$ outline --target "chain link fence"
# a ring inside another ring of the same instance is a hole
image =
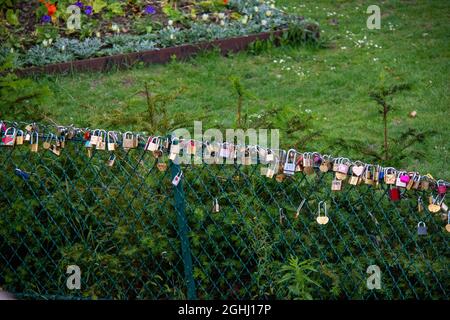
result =
[[[309,276],[321,286],[306,285],[314,299],[448,299],[450,279],[448,271],[449,256],[446,214],[429,212],[426,203],[420,213],[417,207],[418,197],[427,200],[432,190],[403,190],[401,201],[390,201],[388,185],[345,185],[340,192],[331,191],[333,172],[324,173],[315,168],[314,174],[309,175],[299,172],[281,182],[261,175],[261,165],[216,164],[176,165],[164,155],[158,159],[141,148],[126,150],[117,148],[113,165],[110,151],[93,150],[89,158],[82,137],[67,141],[59,157],[48,150],[30,151],[30,146],[0,147],[0,287],[22,298],[83,299],[295,299],[292,287],[281,282],[281,270],[291,256],[301,260],[314,259],[316,270]],[[381,273],[381,288],[370,290],[367,285],[367,267],[377,265]],[[70,290],[67,285],[69,265],[77,265],[81,271],[81,289]],[[319,202],[326,203],[329,223],[317,224]],[[422,220],[428,229],[425,235],[418,234],[418,224]],[[171,182],[181,170],[183,174],[181,181],[176,187]]]

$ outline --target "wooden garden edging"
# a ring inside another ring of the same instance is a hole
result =
[[[209,42],[204,42],[196,44],[188,44],[174,47],[152,50],[107,56],[61,63],[26,68],[17,70],[16,74],[20,76],[27,76],[37,74],[57,74],[73,72],[96,71],[100,72],[105,71],[113,67],[122,68],[127,68],[139,62],[146,64],[152,64],[156,63],[161,64],[169,62],[174,55],[179,60],[184,60],[202,51],[219,48],[223,56],[231,52],[238,52],[247,49],[250,44],[257,40],[267,40],[272,36],[279,39],[287,29],[275,31],[262,33],[239,37],[225,39],[221,39]]]

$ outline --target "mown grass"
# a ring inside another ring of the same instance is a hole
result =
[[[378,1],[382,15],[382,30],[368,30],[366,26],[367,8],[374,1],[311,1],[279,0],[279,5],[320,23],[326,48],[303,47],[299,48],[286,47],[274,48],[260,54],[240,53],[225,58],[215,53],[205,53],[187,62],[173,62],[167,65],[155,65],[105,73],[81,74],[42,77],[38,80],[51,86],[54,96],[46,107],[50,118],[61,124],[128,130],[142,130],[142,124],[131,116],[146,109],[145,95],[141,92],[145,82],[149,82],[152,92],[167,94],[184,87],[184,92],[167,106],[169,114],[180,120],[172,126],[192,126],[194,120],[203,120],[203,127],[229,128],[235,126],[237,98],[229,80],[230,76],[238,76],[248,93],[244,100],[244,112],[251,119],[258,119],[265,111],[277,108],[278,112],[266,119],[265,123],[281,130],[283,147],[294,146],[301,150],[316,150],[326,153],[330,150],[340,150],[333,145],[338,138],[356,140],[363,144],[382,145],[382,120],[376,104],[369,96],[370,92],[382,83],[391,84],[408,83],[412,89],[397,93],[392,99],[393,110],[389,117],[389,132],[393,137],[410,128],[421,131],[434,130],[425,141],[411,147],[407,152],[422,151],[424,156],[408,158],[400,163],[405,169],[431,173],[437,177],[450,179],[447,165],[449,158],[449,101],[447,93],[449,89],[449,29],[450,3],[446,1]],[[305,129],[312,139],[298,140],[306,135],[301,131],[285,134],[294,115],[308,120]],[[365,160],[365,155],[355,147],[345,151],[344,155]],[[408,113],[417,110],[417,117],[409,118]]]

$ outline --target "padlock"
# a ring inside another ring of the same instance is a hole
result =
[[[284,165],[283,172],[284,174],[289,176],[294,175],[296,166],[296,159],[297,155],[295,150],[294,149],[290,149],[287,154],[286,160]]]
[[[219,205],[218,200],[216,197],[213,202],[213,212],[216,213],[220,212],[220,209]]]
[[[331,187],[332,192],[333,191],[341,191],[342,189],[342,180],[334,179],[333,179]]]
[[[417,190],[420,186],[421,180],[422,177],[418,174],[413,178],[413,184],[412,188]]]
[[[52,144],[48,150],[52,152],[54,154],[58,156],[60,156],[61,152],[60,147],[59,147],[55,144],[53,144],[53,146]]]
[[[123,134],[122,145],[125,150],[126,150],[130,149],[135,148],[135,139],[132,133],[128,131]]]
[[[250,148],[248,147],[245,148],[244,154],[242,158],[242,164],[247,166],[252,164],[252,158],[250,152]],[[217,164],[217,159],[216,162]]]
[[[31,152],[38,152],[38,144],[39,136],[37,131],[33,132],[31,132],[30,137],[30,144]]]
[[[407,183],[406,188],[407,190],[411,190],[412,186],[413,187],[415,179],[417,175],[416,173],[411,173],[407,174],[409,175],[409,181]]]
[[[29,142],[31,138],[31,134],[30,131],[27,131],[24,138],[24,141]]]
[[[410,180],[410,178],[408,174],[404,173],[402,174],[400,174],[400,181],[405,184],[408,184]]]
[[[147,141],[147,146],[146,150],[154,152],[158,150],[160,145],[160,138],[158,137],[150,137],[148,143]]]
[[[16,139],[15,144],[18,145],[22,145],[24,141],[24,132],[21,130],[17,130],[16,137]]]
[[[113,153],[112,153],[109,158],[107,162],[107,164],[110,168],[111,167],[114,165],[116,159],[116,155]]]
[[[380,168],[378,178],[377,180],[380,181],[384,181],[385,172],[384,169]]]
[[[29,180],[30,178],[30,174],[18,168],[15,169],[15,174],[20,177],[24,180]]]
[[[53,134],[48,134],[43,143],[43,148],[46,150],[50,149],[51,143],[50,143],[53,138]]]
[[[430,182],[427,176],[423,176],[420,181],[420,189],[423,190],[428,190],[429,188]]]
[[[392,185],[396,183],[397,177],[396,173],[394,168],[385,168],[384,177],[384,182],[389,185]]]
[[[428,210],[433,213],[437,213],[441,210],[441,206],[438,204],[437,205],[438,200],[439,199],[435,198],[431,195],[430,194],[429,201]]]
[[[421,195],[420,197],[419,195],[418,200],[417,210],[419,213],[423,212],[423,203]]]
[[[364,176],[364,183],[367,185],[373,185],[375,184],[374,177],[376,175],[375,168],[371,165],[366,165]]]
[[[157,169],[162,172],[166,171],[167,169],[167,164],[163,162],[158,161],[157,164]]]
[[[427,228],[424,222],[422,221],[420,221],[417,226],[417,231],[418,235],[427,235]]]
[[[174,154],[175,156],[179,154],[180,152],[180,143],[178,138],[176,137],[175,137],[171,139],[170,152],[170,154]]]
[[[182,171],[181,171],[176,175],[175,176],[172,181],[172,183],[174,186],[178,186],[181,180],[182,175],[183,175]]]
[[[114,151],[116,150],[117,142],[117,136],[115,132],[113,131],[108,131],[107,136],[107,149],[110,151]]]
[[[347,159],[341,159],[339,164],[338,165],[337,172],[347,175],[349,168],[349,160]]]
[[[266,174],[266,177],[271,179],[272,178],[273,178],[275,172],[273,168],[272,167],[268,167],[265,176]]]
[[[320,164],[319,169],[322,172],[327,172],[331,169],[332,165],[330,160],[329,160],[328,156],[324,156],[323,159],[322,163]]]
[[[303,156],[303,172],[308,175],[314,174],[314,167],[313,157],[311,153],[304,153]]]
[[[90,142],[91,146],[96,146],[96,145],[98,142],[99,138],[99,134],[100,130],[99,129],[95,129],[90,136]]]
[[[347,179],[347,174],[346,174],[339,172],[335,172],[335,178],[342,181],[346,179]]]
[[[107,132],[104,130],[99,130],[98,136],[97,138],[96,149],[99,150],[103,151],[106,150],[107,138]]]
[[[397,188],[391,188],[389,191],[390,200],[393,201],[399,201],[400,199],[400,190]]]
[[[318,205],[318,216],[316,219],[317,223],[323,225],[328,223],[329,221],[329,219],[327,215],[327,211],[326,202],[322,201],[320,201]],[[323,207],[324,211],[324,215],[322,217],[321,212],[321,207]]]
[[[406,180],[405,176],[407,176],[406,172],[401,171],[403,172],[397,172],[396,182],[395,184],[397,187],[406,188],[407,182],[405,182]],[[408,183],[409,181],[409,176],[408,178]]]
[[[445,184],[446,183],[441,180],[438,180],[437,183],[437,190],[440,195],[442,195],[446,194],[446,189],[447,189]]]
[[[186,153],[189,155],[195,155],[196,153],[196,144],[195,140],[189,140],[186,144]]]
[[[63,148],[61,149],[65,148],[65,145],[66,135],[62,135],[57,139],[59,140],[59,144],[60,148]]]
[[[219,153],[219,157],[224,158],[229,158],[231,154],[231,149],[230,145],[226,142],[222,144]]]
[[[138,148],[139,144],[140,136],[139,134],[135,134],[137,135],[133,136],[133,148]]]
[[[16,137],[16,130],[14,127],[10,127],[5,130],[4,135],[2,138],[2,144],[0,145],[6,146],[13,147],[15,143]]]
[[[274,161],[274,151],[270,150],[272,149],[267,149],[266,156],[266,160],[267,162],[271,162]]]

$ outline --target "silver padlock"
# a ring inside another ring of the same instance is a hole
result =
[[[294,175],[295,171],[296,163],[296,157],[297,155],[295,150],[294,149],[290,149],[287,154],[286,159],[284,166],[284,174],[289,175]]]
[[[424,222],[422,221],[421,221],[418,223],[417,230],[418,235],[427,235],[427,228]]]

